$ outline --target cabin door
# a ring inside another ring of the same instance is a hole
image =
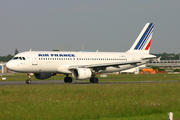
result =
[[[32,54],[32,65],[38,65],[37,55],[36,54]]]

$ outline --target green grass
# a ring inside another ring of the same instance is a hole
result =
[[[168,112],[174,112],[174,119],[180,118],[180,83],[146,83],[142,84],[112,84],[106,85],[98,84],[76,85],[69,84],[61,85],[53,84],[55,85],[32,85],[10,86],[1,86],[0,91],[0,119],[16,119],[20,120],[27,119],[31,120],[34,119],[63,119],[67,120],[86,119],[114,120],[118,119],[127,120],[135,119],[152,120],[166,120],[168,117]]]
[[[5,120],[10,119],[19,120],[23,120],[25,119],[30,120],[34,119],[41,120],[45,119],[80,120],[93,119],[106,120],[167,120],[169,111],[174,113],[174,120],[180,119],[180,81],[175,83],[145,83],[117,84],[60,84],[38,85],[0,86],[0,119]],[[175,80],[179,80],[179,74],[172,74],[136,75],[109,75],[109,73],[107,78],[100,78],[100,81],[150,81]],[[7,80],[23,80],[27,77],[25,74],[19,74],[19,73],[12,76],[7,76]],[[53,77],[49,79],[63,79],[65,75],[58,75]],[[36,78],[31,78],[34,80]]]

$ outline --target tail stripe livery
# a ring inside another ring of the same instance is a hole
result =
[[[144,37],[145,41],[144,39],[145,43],[143,43],[143,46],[141,45],[142,46],[141,51],[143,47],[144,48],[145,45],[149,39],[149,38],[153,31],[153,27],[152,26],[148,32],[148,36],[147,34],[145,39]],[[150,34],[149,35],[149,33],[150,33]],[[151,39],[150,38],[150,40],[151,40]],[[149,42],[150,42],[150,41],[149,40]],[[148,44],[149,44],[149,43],[148,42]],[[145,50],[146,50],[146,49],[145,48]]]
[[[151,39],[145,49],[146,50],[148,50],[149,49],[151,44]]]
[[[153,23],[150,23],[143,35],[138,43],[134,49],[135,50],[141,50],[145,47],[144,46],[148,40],[153,31],[154,25]],[[150,47],[150,42],[148,44]],[[147,48],[147,47],[146,46],[146,48]]]
[[[144,53],[149,54],[151,44],[153,31],[154,29],[154,23],[147,23],[144,27],[142,31],[141,32],[132,46],[127,52],[131,52],[135,53],[133,52],[140,53]]]

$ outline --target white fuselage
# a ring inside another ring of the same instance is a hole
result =
[[[147,56],[147,54],[137,54],[137,55],[125,52],[126,53],[114,52],[64,52],[44,51],[28,51],[30,52],[26,52],[20,53],[7,63],[7,67],[12,70],[15,71],[28,73],[26,72],[37,73],[56,73],[69,74],[72,72],[69,70],[69,66],[79,66],[97,64],[103,64],[121,62],[131,61],[140,60],[144,57],[142,56]],[[102,73],[109,72],[114,72],[123,70],[135,67],[134,65],[126,64],[127,65],[115,66],[110,66],[103,69],[102,66],[100,71],[97,71]]]

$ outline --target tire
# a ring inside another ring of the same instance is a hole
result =
[[[93,83],[93,78],[90,78],[90,83]]]
[[[70,77],[68,77],[68,83],[72,83],[73,79]]]
[[[26,79],[28,80],[24,81],[27,83],[25,84],[31,84],[31,80]]]
[[[94,79],[94,83],[98,83],[99,80],[96,76]]]
[[[99,79],[97,77],[94,77],[90,78],[90,83],[98,83]]]
[[[65,83],[72,83],[73,79],[70,77],[65,77],[64,80]]]
[[[69,82],[68,81],[68,77],[65,77],[64,80],[65,83]]]

